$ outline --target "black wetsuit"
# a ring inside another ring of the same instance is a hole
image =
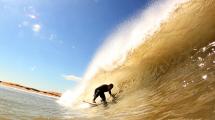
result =
[[[102,85],[95,89],[94,95],[94,99],[92,100],[95,100],[99,95],[104,103],[105,101],[106,103],[106,98],[104,93],[107,92],[109,92],[110,96],[111,94],[111,90],[108,89],[108,85],[104,84],[105,85]]]

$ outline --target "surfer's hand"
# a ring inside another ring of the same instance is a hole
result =
[[[115,95],[113,94],[111,94],[111,97],[115,98]]]

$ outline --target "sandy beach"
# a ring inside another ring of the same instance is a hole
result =
[[[25,91],[27,92],[39,94],[51,97],[61,97],[61,93],[50,91],[46,91],[40,90],[33,88],[29,87],[14,83],[5,81],[0,81],[0,86],[4,86],[13,88]]]

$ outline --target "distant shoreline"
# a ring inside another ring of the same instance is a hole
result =
[[[61,97],[61,93],[50,91],[46,91],[40,90],[33,88],[25,86],[19,84],[13,83],[12,82],[0,81],[0,86],[3,86],[15,88],[21,90],[32,93],[34,93],[47,96],[52,97]]]

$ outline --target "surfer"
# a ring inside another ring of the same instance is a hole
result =
[[[95,101],[98,96],[100,96],[100,97],[102,100],[102,102],[107,103],[106,100],[105,94],[103,93],[108,92],[109,92],[110,96],[112,96],[114,99],[114,95],[111,94],[111,89],[113,88],[113,84],[112,83],[108,85],[106,84],[104,84],[96,88],[94,94],[93,103],[97,103]]]

